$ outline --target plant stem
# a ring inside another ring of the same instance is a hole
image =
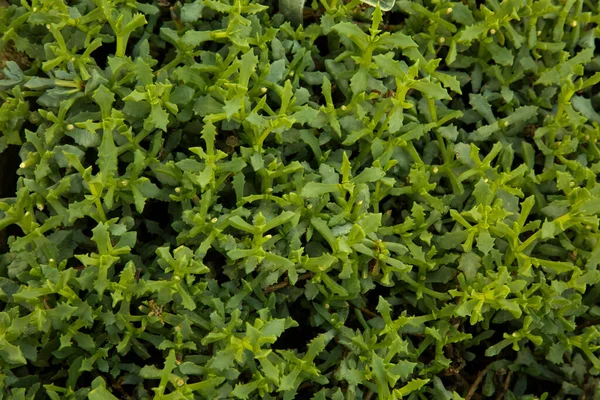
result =
[[[507,374],[506,378],[503,385],[502,392],[497,396],[496,400],[502,400],[508,391],[513,372],[512,370],[509,370]]]
[[[479,372],[475,380],[471,386],[466,396],[465,395],[465,400],[470,400],[473,395],[474,395],[482,381],[484,376],[488,371],[492,364],[488,364],[484,369]]]
[[[267,294],[284,288],[288,286],[289,286],[289,278],[286,277],[285,280],[276,284],[269,286],[263,290],[263,293]],[[304,280],[309,279],[313,276],[313,272],[308,272],[304,274],[303,274],[298,277],[298,282]]]

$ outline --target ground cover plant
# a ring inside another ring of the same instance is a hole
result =
[[[247,0],[158,1],[112,0],[12,0],[0,3],[0,273],[0,399],[459,399],[600,399],[600,242],[599,238],[600,106],[600,6],[596,0],[398,0],[382,8],[354,0],[314,0],[294,15],[295,3]]]

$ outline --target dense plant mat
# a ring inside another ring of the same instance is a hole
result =
[[[358,1],[320,0],[305,4],[301,26],[286,21],[276,1],[206,0],[191,2],[116,0],[13,0],[0,9],[1,57],[5,67],[0,82],[0,151],[2,182],[0,206],[0,398],[5,399],[475,399],[600,399],[600,248],[599,223],[600,51],[600,7],[596,0],[399,0],[388,13]]]

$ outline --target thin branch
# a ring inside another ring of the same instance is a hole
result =
[[[267,294],[284,288],[290,285],[289,279],[287,276],[283,281],[270,286],[269,286],[263,290],[263,293]],[[300,275],[297,280],[299,282],[303,280],[310,279],[314,274],[311,272],[307,272],[307,273]]]
[[[455,379],[457,379],[457,387],[459,387],[464,390],[465,389],[470,387],[470,385],[469,383],[461,373],[454,375]]]
[[[50,305],[49,305],[47,296],[45,296],[42,298],[42,302],[43,304],[45,309],[48,310],[52,308]]]
[[[375,318],[379,317],[379,315],[366,308],[362,307],[358,309],[363,313],[373,318]]]
[[[589,320],[586,320],[579,324],[578,324],[576,328],[579,329],[583,329],[587,327],[600,324],[600,319],[593,319]]]
[[[372,318],[376,318],[380,316],[379,315],[365,307],[359,307],[350,302],[349,303],[353,308],[357,309],[363,313],[364,314]]]
[[[505,396],[508,391],[513,372],[512,370],[509,370],[504,382],[502,391],[498,396],[496,400],[502,400]]]
[[[303,382],[305,383],[301,384],[297,390],[297,391],[301,391],[305,389],[309,388],[313,386],[313,383],[309,381],[307,382]]]
[[[479,372],[475,380],[471,386],[466,396],[465,395],[465,400],[470,400],[473,395],[474,395],[482,381],[485,374],[487,373],[491,366],[491,364],[488,364],[484,369]]]

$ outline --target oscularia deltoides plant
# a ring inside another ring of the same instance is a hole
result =
[[[600,3],[595,0],[407,0],[369,5],[360,0],[317,0],[301,3],[295,15],[283,8],[299,4],[290,0],[1,0],[0,9],[0,397],[7,400],[221,399],[448,400],[600,399],[600,182]]]

